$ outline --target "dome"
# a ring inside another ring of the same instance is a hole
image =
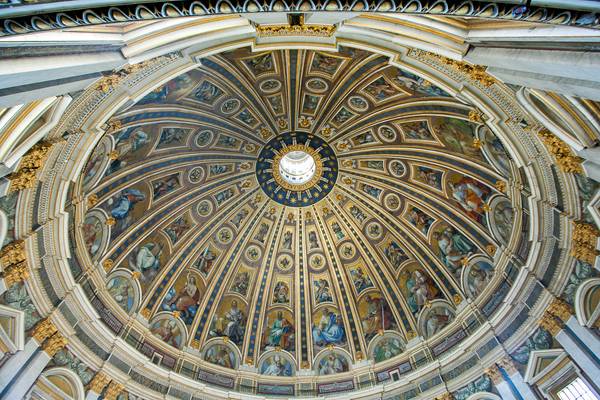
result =
[[[163,365],[168,357],[185,359],[188,353],[201,358],[193,362],[208,371],[236,370],[242,364],[253,365],[258,375],[278,377],[292,385],[306,368],[319,376],[348,374],[352,365],[361,362],[389,365],[404,358],[410,342],[417,338],[441,345],[460,331],[470,304],[479,304],[498,296],[497,288],[505,278],[497,252],[520,236],[518,215],[504,189],[515,168],[502,138],[472,116],[478,108],[452,96],[442,82],[434,82],[375,53],[346,46],[337,52],[305,50],[252,52],[248,47],[200,59],[200,65],[169,79],[135,102],[114,113],[111,122],[114,127],[98,140],[71,195],[73,199],[94,197],[94,205],[77,211],[71,229],[86,254],[79,254],[81,264],[95,263],[104,283],[93,288],[107,299],[103,305],[114,314],[142,317],[148,342],[164,350]]]

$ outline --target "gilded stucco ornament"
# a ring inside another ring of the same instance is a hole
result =
[[[47,318],[40,321],[34,328],[32,332],[32,336],[38,343],[42,343],[46,339],[56,333],[57,329],[53,322],[48,318]]]
[[[574,222],[573,225],[571,249],[571,256],[572,256],[589,264],[594,264],[595,260],[599,253],[596,248],[599,234],[598,229],[592,225],[584,222]]]
[[[5,268],[3,274],[3,278],[7,287],[9,287],[16,283],[21,282],[29,278],[29,274],[27,261],[23,261],[16,264],[13,264]]]
[[[26,260],[25,244],[23,240],[16,240],[4,246],[0,252],[0,260],[3,266],[7,266],[20,263]]]
[[[487,67],[480,65],[474,65],[464,61],[455,60],[444,56],[419,49],[414,49],[413,51],[416,55],[428,57],[440,60],[445,65],[461,73],[465,74],[468,78],[481,84],[486,87],[491,87],[497,80],[486,72]]]
[[[562,329],[562,324],[557,320],[555,316],[547,312],[545,312],[539,322],[539,326],[549,332],[554,336],[559,333]]]
[[[494,365],[491,366],[484,371],[486,375],[488,375],[492,381],[494,385],[497,385],[503,382],[504,379],[500,370],[499,370],[498,366]]]
[[[267,37],[286,36],[305,36],[328,37],[332,36],[336,29],[334,25],[321,25],[317,24],[303,25],[292,25],[282,24],[280,25],[257,25],[256,30],[259,36]]]
[[[124,389],[123,385],[115,381],[111,381],[106,389],[104,396],[104,400],[116,400],[117,398],[121,393]]]
[[[580,157],[576,156],[572,149],[564,142],[558,138],[547,129],[543,129],[538,132],[538,135],[545,145],[548,150],[555,158],[556,162],[562,171],[569,173],[583,173],[583,169],[581,163],[582,159]]]
[[[517,369],[512,358],[508,356],[504,358],[497,363],[502,369],[504,369],[509,376],[514,374],[517,373]]]
[[[67,339],[62,336],[58,331],[45,342],[43,346],[43,350],[52,358],[57,352],[65,347],[68,343]]]
[[[553,315],[558,318],[563,322],[567,322],[573,314],[573,310],[571,306],[563,300],[559,298],[555,298],[552,302],[547,308],[547,312]]]
[[[108,384],[111,380],[111,378],[105,374],[101,372],[97,372],[93,379],[92,380],[88,385],[89,389],[97,394],[100,394]]]
[[[33,146],[22,158],[18,168],[16,171],[8,175],[8,179],[10,180],[9,192],[19,191],[33,187],[37,177],[37,173],[43,166],[54,143],[55,142],[43,141]]]

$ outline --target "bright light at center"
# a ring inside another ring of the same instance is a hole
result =
[[[315,161],[311,155],[303,151],[293,151],[283,156],[279,164],[279,171],[281,176],[289,183],[295,185],[300,185],[309,181],[315,175]]]

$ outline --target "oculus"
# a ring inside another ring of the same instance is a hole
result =
[[[257,178],[261,187],[266,194],[278,203],[289,206],[298,207],[308,206],[316,203],[327,195],[331,190],[336,182],[338,171],[338,163],[333,149],[321,138],[310,134],[302,133],[285,133],[270,140],[261,151],[258,158],[256,169]]]

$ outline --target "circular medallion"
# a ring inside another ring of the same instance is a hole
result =
[[[389,167],[391,174],[397,177],[401,177],[406,174],[406,169],[405,165],[401,162],[397,160],[394,160],[390,162]]]
[[[351,242],[347,242],[342,245],[339,250],[340,251],[340,255],[343,259],[348,260],[353,259],[356,253],[356,249],[353,243]]]
[[[312,78],[306,82],[306,86],[309,90],[317,93],[321,93],[327,91],[328,89],[328,84],[323,79],[319,78]]]
[[[371,221],[373,222],[368,223],[366,227],[366,231],[367,235],[369,238],[377,240],[377,239],[381,238],[383,232],[381,224],[375,221]]]
[[[385,125],[380,127],[379,127],[378,131],[379,135],[384,142],[388,142],[388,143],[396,141],[397,135],[394,129],[389,126]]]
[[[270,80],[263,81],[260,85],[260,90],[266,93],[272,93],[280,89],[281,87],[281,82],[277,80],[273,79],[268,79]]]
[[[188,178],[191,184],[192,183],[197,183],[201,181],[203,179],[204,175],[204,169],[200,167],[196,167],[189,171]]]
[[[311,268],[315,270],[319,270],[325,266],[325,261],[323,257],[319,254],[313,254],[309,259],[309,264]]]
[[[204,147],[208,145],[212,140],[213,139],[213,135],[212,131],[208,130],[203,130],[196,135],[195,140],[195,144],[199,147]]]
[[[213,207],[211,202],[208,200],[202,200],[198,205],[197,207],[197,211],[199,215],[205,217],[209,215],[212,211]]]
[[[293,264],[293,260],[291,256],[287,254],[283,254],[278,257],[276,264],[280,271],[287,271],[291,268]]]
[[[246,253],[246,258],[250,261],[256,261],[260,258],[261,254],[261,251],[259,247],[255,245],[252,245],[247,248]]]
[[[364,111],[368,109],[368,104],[366,100],[363,97],[359,96],[351,96],[348,101],[348,105],[353,109],[357,111]]]
[[[261,151],[259,155],[256,170],[258,182],[265,193],[276,202],[287,206],[302,207],[314,204],[326,196],[331,190],[336,182],[338,171],[338,163],[333,149],[321,138],[310,134],[302,133],[285,133],[270,140]]]
[[[384,200],[384,204],[387,209],[391,211],[395,211],[399,209],[401,204],[399,196],[393,193],[390,193],[385,196]]]
[[[240,101],[237,99],[233,98],[231,99],[225,100],[221,106],[221,111],[225,114],[230,114],[235,112],[239,109],[240,105]]]
[[[233,232],[230,228],[226,227],[223,227],[217,234],[218,241],[222,244],[230,244],[233,238]]]

